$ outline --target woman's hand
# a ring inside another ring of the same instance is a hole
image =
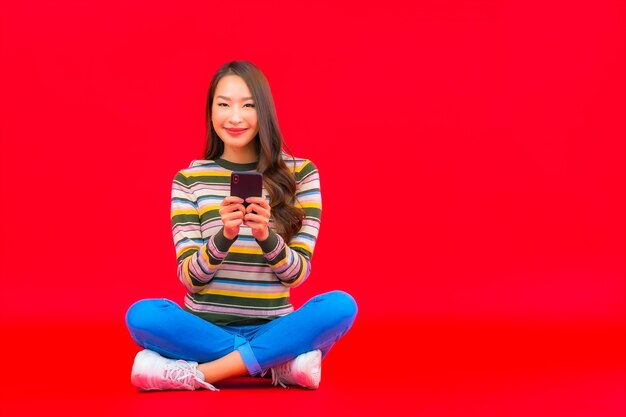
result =
[[[232,240],[239,234],[239,230],[244,221],[244,217],[245,209],[242,203],[245,202],[241,198],[234,196],[228,196],[221,202],[219,212],[222,221],[224,225],[224,235],[227,239]]]
[[[246,213],[243,219],[243,224],[251,228],[254,238],[260,241],[266,240],[269,236],[270,206],[263,197],[250,197],[246,199],[249,204],[246,210]]]

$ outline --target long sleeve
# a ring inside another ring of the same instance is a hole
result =
[[[172,229],[178,265],[177,273],[180,280],[189,292],[194,293],[202,290],[211,280],[221,265],[235,239],[229,240],[223,235],[223,228],[206,240],[202,238],[200,216],[197,201],[192,192],[188,183],[188,179],[182,172],[178,172],[173,181],[171,199],[171,216]]]
[[[312,162],[308,160],[294,171],[297,185],[296,197],[297,205],[305,211],[305,217],[301,228],[287,245],[282,237],[270,229],[269,237],[264,241],[258,243],[270,267],[282,284],[288,287],[295,287],[303,283],[311,273],[311,260],[320,226],[322,205],[319,175],[317,168]]]

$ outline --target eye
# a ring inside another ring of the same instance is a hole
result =
[[[251,106],[249,107],[253,108],[256,106],[254,104],[250,103],[247,104],[243,107],[247,106]]]
[[[228,105],[225,103],[217,103],[218,108],[219,107],[226,106]]]

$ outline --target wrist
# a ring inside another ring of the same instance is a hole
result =
[[[226,233],[225,228],[221,228],[213,237],[213,240],[217,248],[221,251],[226,252],[238,237],[237,235],[231,238]]]
[[[272,230],[268,228],[268,234],[267,238],[263,240],[257,238],[256,240],[259,245],[264,253],[269,253],[276,249],[279,242],[279,235]]]
[[[225,230],[223,233],[223,235],[224,237],[229,240],[234,240],[234,238],[238,235],[233,234],[231,237]]]
[[[262,242],[266,241],[269,237],[269,228],[268,228],[263,231],[256,237],[255,238],[257,241]]]

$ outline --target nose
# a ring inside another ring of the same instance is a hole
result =
[[[236,124],[241,122],[242,120],[242,118],[240,112],[236,108],[231,111],[231,113],[229,119],[230,122]]]

